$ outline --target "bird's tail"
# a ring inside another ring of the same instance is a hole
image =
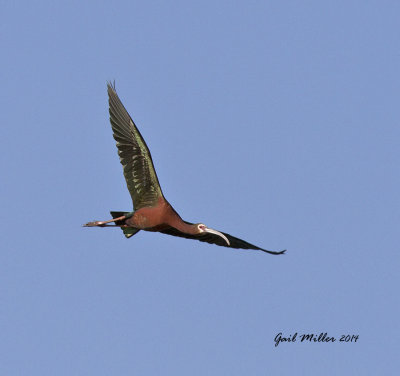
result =
[[[136,234],[141,229],[131,228],[127,228],[121,227],[121,229],[123,232],[126,238],[129,238]],[[130,217],[132,213],[130,212],[111,211],[110,213],[114,219],[125,215],[129,217]],[[114,223],[117,225],[123,225],[125,222],[125,220],[121,220]]]

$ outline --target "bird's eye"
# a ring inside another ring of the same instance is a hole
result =
[[[202,224],[200,224],[199,227],[199,229],[204,230],[205,230],[206,226]]]

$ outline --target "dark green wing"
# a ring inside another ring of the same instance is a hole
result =
[[[259,250],[271,254],[276,255],[283,254],[286,250],[278,252],[271,251],[258,247],[238,238],[222,232],[228,239],[230,243],[230,245],[227,244],[224,239],[217,235],[209,233],[198,235],[192,235],[184,233],[172,227],[163,230],[159,232],[174,236],[197,240],[230,248],[241,249]],[[191,224],[189,221],[185,223]]]
[[[144,140],[136,126],[120,100],[115,90],[115,86],[108,83],[109,108],[110,120],[119,155],[128,189],[132,198],[134,209],[137,210],[143,207],[152,206],[156,205],[158,198],[163,197],[160,185],[155,171],[150,152]]]

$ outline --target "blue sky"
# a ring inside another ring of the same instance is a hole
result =
[[[211,1],[19,2],[3,1],[0,31],[2,51],[1,203],[0,308],[2,375],[279,375],[396,374],[398,363],[398,271],[400,74],[398,1],[237,1]],[[106,81],[114,79],[120,96],[150,148],[164,195],[185,220],[202,223],[271,250],[289,249],[285,256],[277,257],[254,251],[240,251],[162,235],[141,232],[127,241],[118,229],[88,229],[80,226],[87,221],[109,219],[109,210],[131,210],[131,205],[108,119]],[[360,335],[357,343],[283,343],[275,348],[273,339],[280,331],[285,335],[327,332],[329,336]]]

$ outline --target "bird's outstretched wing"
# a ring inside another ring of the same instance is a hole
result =
[[[128,189],[132,198],[134,209],[137,210],[143,207],[155,205],[160,197],[164,197],[155,171],[150,152],[141,134],[117,95],[114,84],[107,83],[109,102],[109,106],[110,120],[119,155]]]
[[[222,232],[230,242],[229,246],[224,239],[217,235],[209,233],[206,233],[198,235],[192,235],[184,233],[172,227],[170,227],[159,232],[174,236],[197,240],[230,248],[240,249],[244,249],[259,250],[271,254],[276,255],[283,254],[286,250],[278,252],[271,251],[258,247],[238,238]],[[185,223],[193,224],[189,222]]]

